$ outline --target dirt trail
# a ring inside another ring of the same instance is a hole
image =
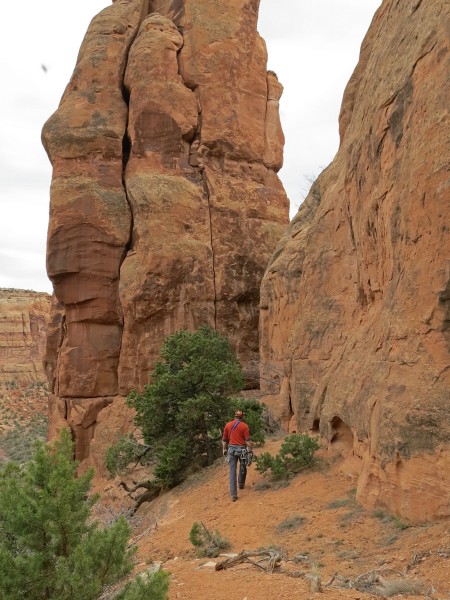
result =
[[[188,482],[152,503],[141,507],[135,518],[140,525],[137,534],[145,532],[138,542],[139,570],[144,570],[153,561],[163,561],[163,567],[172,573],[170,598],[186,600],[259,600],[307,598],[371,598],[376,596],[353,589],[325,588],[322,594],[310,593],[310,575],[317,575],[324,584],[336,573],[353,580],[360,575],[378,569],[383,570],[387,579],[400,577],[395,572],[406,575],[409,582],[422,582],[424,591],[435,590],[430,597],[442,600],[450,598],[450,524],[448,520],[412,528],[386,514],[367,512],[355,502],[355,479],[341,458],[324,455],[322,466],[314,472],[299,475],[286,487],[260,489],[264,480],[257,472],[254,465],[250,466],[246,489],[241,491],[237,503],[230,502],[227,486],[227,468],[221,461]],[[280,574],[269,574],[247,563],[219,573],[203,565],[211,561],[217,562],[222,559],[198,559],[189,540],[189,533],[194,521],[201,521],[211,530],[218,530],[231,544],[230,553],[270,546],[284,549],[289,558],[299,555],[297,563],[286,563],[288,569],[306,573],[299,579]],[[267,442],[264,450],[274,453],[278,450],[280,442]],[[401,598],[419,598],[424,596],[409,594]]]

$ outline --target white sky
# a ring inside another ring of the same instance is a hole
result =
[[[65,86],[69,81],[84,34],[92,17],[111,2],[107,0],[45,0],[20,2],[16,1],[5,2],[2,14],[4,26],[0,43],[0,65],[2,76],[2,89],[0,101],[0,286],[51,292],[51,286],[45,272],[45,255],[51,167],[40,141],[40,131],[45,121],[56,109]],[[362,39],[381,0],[261,0],[259,30],[266,41],[269,54],[268,68],[276,72],[285,89],[281,102],[281,117],[286,139],[284,166],[280,174],[291,202],[291,217],[295,213],[309,186],[306,178],[314,177],[332,160],[338,146],[338,116],[344,88],[357,62]],[[40,65],[47,67],[46,74]]]

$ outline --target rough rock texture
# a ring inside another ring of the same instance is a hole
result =
[[[0,382],[12,382],[22,385],[32,383],[45,383],[46,377],[43,362],[45,351],[46,328],[50,312],[50,296],[45,293],[13,289],[0,288]]]
[[[86,458],[99,413],[111,400],[147,383],[164,337],[181,328],[195,328],[205,323],[230,336],[243,363],[249,387],[258,387],[258,324],[259,284],[268,260],[288,222],[288,201],[276,173],[282,164],[283,137],[278,115],[278,102],[282,89],[273,73],[266,73],[266,47],[256,30],[259,0],[118,0],[93,19],[80,50],[75,71],[58,108],[43,128],[43,142],[53,165],[48,252],[48,270],[59,304],[54,306],[46,366],[53,392],[51,432],[67,421],[77,433],[77,457]]]
[[[289,428],[318,431],[332,444],[339,444],[345,454],[359,458],[358,499],[369,506],[385,505],[391,511],[413,521],[450,515],[450,408],[450,262],[449,221],[450,210],[449,149],[449,3],[437,0],[385,0],[376,14],[362,46],[360,60],[345,91],[340,119],[341,145],[333,162],[319,177],[279,245],[264,276],[261,293],[261,381],[266,401]]]

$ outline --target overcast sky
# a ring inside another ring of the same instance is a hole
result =
[[[40,133],[43,123],[56,109],[65,86],[69,81],[83,36],[92,17],[111,2],[107,0],[41,0],[37,2],[29,0],[25,3],[9,1],[3,7],[2,18],[5,25],[2,32],[0,62],[2,78],[2,91],[0,97],[0,286],[51,292],[51,285],[45,273],[45,248],[47,228],[51,167],[40,141]],[[338,146],[338,116],[344,88],[358,60],[359,48],[373,15],[382,0],[261,0],[259,30],[267,42],[269,57],[268,68],[276,72],[285,89],[281,102],[281,117],[286,139],[284,166],[280,174],[291,202],[291,217],[295,213],[308,188],[307,179],[316,176],[333,158]]]

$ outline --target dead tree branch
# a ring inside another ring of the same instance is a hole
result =
[[[291,571],[281,568],[281,562],[289,562],[288,558],[271,548],[248,551],[244,550],[239,554],[217,563],[215,567],[216,571],[224,570],[243,563],[248,563],[271,574],[276,571],[291,577],[302,577],[309,581],[311,592],[319,592],[326,588],[341,588],[354,589],[362,592],[371,593],[383,597],[389,597],[399,594],[413,594],[426,596],[433,592],[434,588],[430,588],[424,583],[409,577],[404,573],[391,568],[377,569],[360,574],[353,580],[336,572],[326,583],[322,584],[319,576],[313,573],[307,573],[303,571]],[[447,552],[445,548],[435,553],[447,557]],[[258,556],[260,560],[251,560]]]
[[[272,549],[261,549],[254,551],[247,551],[243,550],[239,555],[227,559],[216,564],[215,569],[217,571],[224,570],[235,566],[240,563],[247,562],[270,573],[279,568],[282,558],[279,552]],[[256,562],[249,559],[255,557],[265,557],[257,562]]]
[[[407,577],[402,573],[393,569],[386,569],[382,570],[375,570],[363,573],[352,580],[337,573],[322,587],[326,588],[329,587],[355,589],[361,592],[371,593],[383,597],[390,597],[397,594],[407,593],[419,595],[426,595],[426,586],[422,583]]]
[[[145,502],[150,502],[160,495],[161,490],[161,486],[151,481],[145,481],[137,483],[132,487],[129,487],[123,480],[117,485],[123,487],[127,491],[129,496],[135,503],[133,510],[133,514],[137,511],[140,506]],[[138,490],[143,488],[148,491],[143,492],[135,499],[131,494]]]

